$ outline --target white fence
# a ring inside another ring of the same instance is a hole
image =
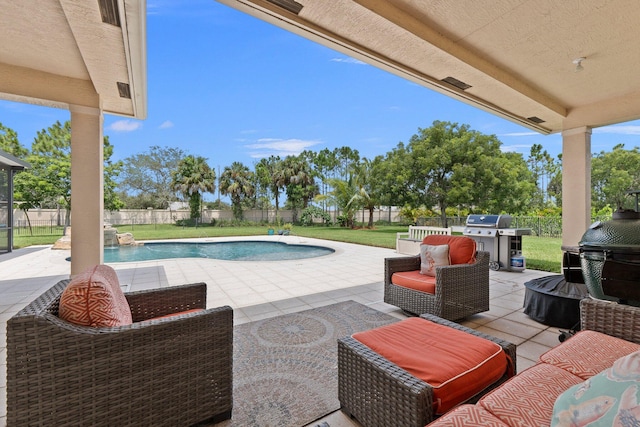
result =
[[[104,211],[104,223],[115,224],[174,224],[177,220],[189,218],[189,210],[124,209],[112,212]],[[34,209],[28,211],[28,218],[31,222],[41,224],[44,220],[52,224],[65,225],[66,210],[62,209]],[[243,215],[245,220],[255,222],[274,222],[276,218],[275,208],[267,210],[244,210]],[[202,211],[202,222],[210,223],[214,220],[233,220],[233,213],[229,210],[207,210]],[[373,220],[377,221],[381,220],[385,221],[398,222],[400,219],[396,208],[391,209],[375,210]],[[14,225],[19,226],[26,226],[28,222],[24,212],[20,210],[14,210]],[[278,216],[284,222],[292,222],[292,212],[288,210],[278,210]],[[367,222],[369,217],[369,211],[360,211],[356,216],[356,222]],[[333,221],[337,216],[335,211],[328,211]],[[298,210],[298,219],[302,212]]]

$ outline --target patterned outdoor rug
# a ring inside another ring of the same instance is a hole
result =
[[[232,420],[217,425],[222,426],[298,427],[303,426],[339,409],[337,369],[337,339],[355,333],[399,320],[353,301],[348,301],[319,308],[236,326],[234,330],[234,403]]]

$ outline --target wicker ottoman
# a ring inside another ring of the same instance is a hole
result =
[[[387,359],[352,337],[338,339],[338,358],[339,400],[343,411],[360,422],[364,427],[423,427],[437,417],[434,404],[435,388]],[[487,392],[491,390],[515,374],[516,370],[516,345],[429,314],[423,314],[421,318],[486,339],[498,344],[502,348],[511,364],[511,368],[505,366],[504,375],[481,391],[466,401],[474,402]],[[435,350],[424,354],[425,359],[433,355]],[[443,342],[451,340],[451,336],[442,336]],[[428,322],[424,322],[425,328],[434,327]]]

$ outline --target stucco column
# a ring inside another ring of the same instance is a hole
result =
[[[101,109],[78,106],[71,106],[71,252],[71,277],[75,276],[90,266],[103,262],[103,162],[103,115]]]
[[[591,127],[581,127],[562,132],[563,139],[562,162],[562,247],[577,247],[582,236],[591,223]]]

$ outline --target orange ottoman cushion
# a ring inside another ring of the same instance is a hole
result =
[[[640,350],[640,345],[595,331],[585,330],[579,332],[561,345],[553,348],[540,356],[540,361],[559,367],[585,380],[608,368],[619,358]]]
[[[433,387],[434,395],[435,414],[442,414],[458,404],[474,396],[502,377],[508,368],[507,356],[499,345],[491,341],[445,326],[437,324],[421,318],[410,318],[403,321],[353,335],[354,338],[377,353]]]
[[[391,282],[396,285],[432,294],[435,294],[436,277],[421,274],[419,270],[411,271],[397,272],[392,275]]]
[[[555,399],[572,386],[583,382],[581,378],[555,366],[543,363],[539,363],[523,371],[480,399],[479,405],[496,417],[511,426],[548,426],[551,421]]]
[[[132,318],[130,308],[120,286],[116,273],[111,267],[104,265],[97,265],[86,270],[77,276],[67,285],[60,298],[59,313],[60,318],[76,325],[98,327],[111,327],[128,325],[132,323]]]
[[[449,245],[449,256],[451,265],[460,264],[470,264],[475,262],[476,258],[476,243],[474,239],[464,236],[438,235],[428,235],[423,240],[422,244],[435,245]]]

